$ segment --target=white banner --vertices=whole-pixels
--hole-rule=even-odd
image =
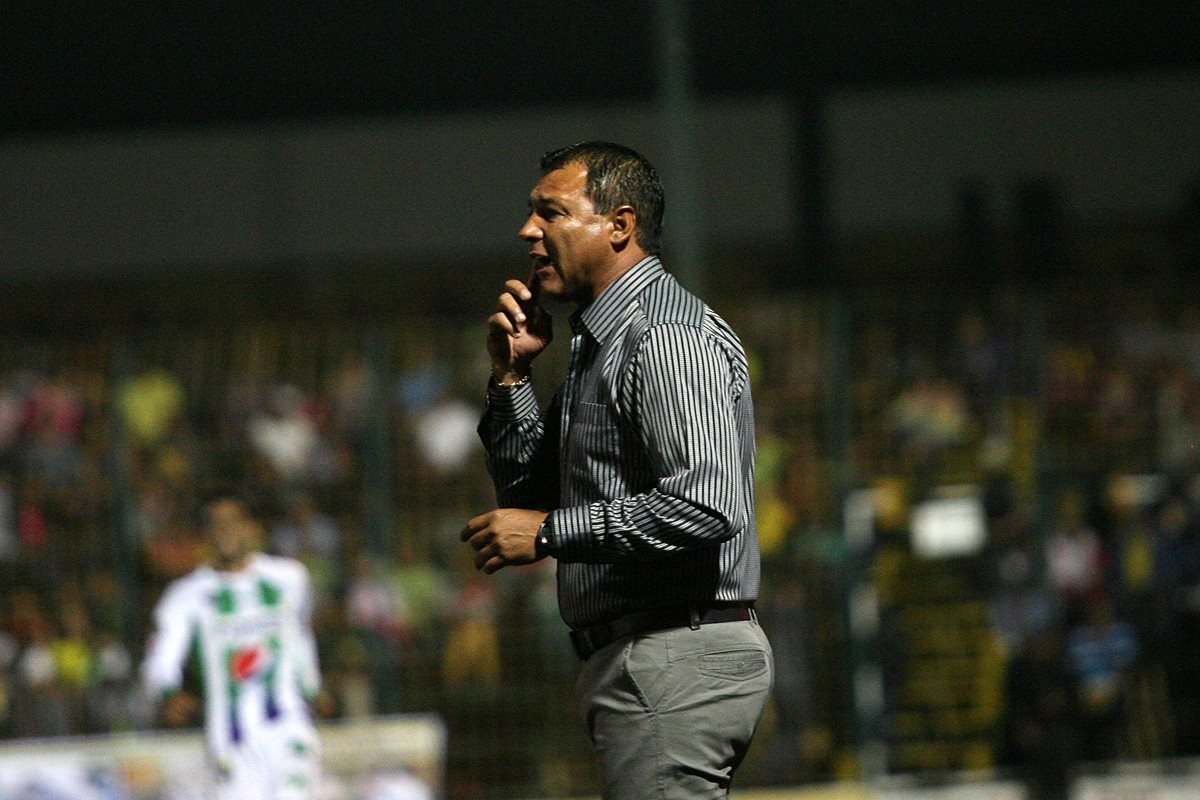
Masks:
[[[22,740],[0,744],[0,800],[201,800],[211,795],[201,735],[197,732],[159,732],[155,731],[63,739]],[[444,784],[446,733],[442,719],[434,715],[402,715],[324,724],[320,727],[323,777],[318,800],[429,800],[440,795]]]
[[[1072,800],[1200,800],[1200,775],[1136,775],[1132,776],[1090,776],[1080,778],[1073,787]]]

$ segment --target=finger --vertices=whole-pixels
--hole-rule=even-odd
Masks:
[[[470,519],[466,524],[460,535],[460,540],[465,542],[472,538],[473,536],[486,528],[489,516],[488,514],[483,514]]]
[[[517,332],[510,315],[506,312],[502,311],[498,311],[490,316],[487,321],[490,330],[495,331],[497,330],[504,335],[513,335]]]
[[[529,279],[524,283],[516,279],[511,279],[506,282],[505,287],[508,292],[524,303],[533,300],[535,296],[532,287],[537,282],[532,271]]]
[[[485,548],[475,555],[474,560],[474,565],[477,570],[484,569],[489,562],[499,558],[503,558],[490,548]]]
[[[485,563],[482,569],[485,574],[493,574],[504,567],[508,565],[508,561],[501,556],[494,556]]]
[[[508,316],[516,323],[524,322],[526,318],[525,311],[521,303],[513,293],[509,292],[505,292],[499,296],[497,303],[497,308],[499,312]]]

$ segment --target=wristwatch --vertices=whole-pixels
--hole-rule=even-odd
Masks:
[[[551,539],[551,533],[549,524],[551,515],[547,514],[539,525],[535,535],[535,552],[538,558],[546,557],[550,555]]]

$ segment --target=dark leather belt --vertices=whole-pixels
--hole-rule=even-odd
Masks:
[[[691,608],[685,606],[656,609],[632,613],[612,621],[570,632],[570,639],[577,655],[584,660],[605,646],[619,639],[636,634],[682,627],[697,629],[702,625],[754,619],[753,602],[718,602]]]

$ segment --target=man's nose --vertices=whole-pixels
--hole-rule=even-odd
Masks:
[[[525,222],[519,230],[518,234],[521,239],[527,241],[535,241],[541,239],[541,230],[534,222],[532,214]]]

